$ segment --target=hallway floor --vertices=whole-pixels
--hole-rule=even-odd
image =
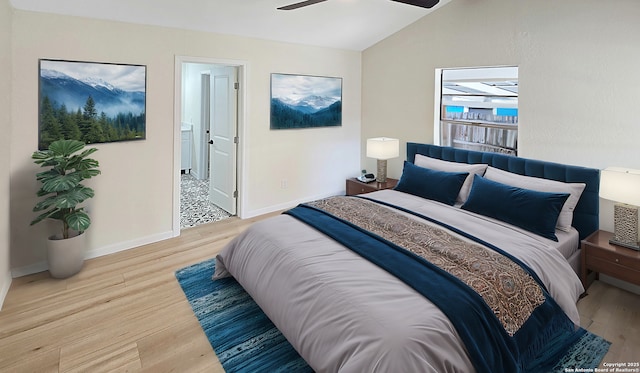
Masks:
[[[181,175],[180,215],[180,221],[181,229],[197,226],[203,224],[222,220],[230,217],[230,214],[208,201],[209,187],[209,180],[200,180],[187,173]]]

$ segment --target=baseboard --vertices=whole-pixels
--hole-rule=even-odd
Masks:
[[[277,211],[288,209],[296,206],[301,203],[308,202],[320,199],[338,195],[344,195],[346,191],[342,190],[337,192],[307,197],[292,201],[287,202],[282,204],[274,205],[265,208],[254,210],[249,211],[241,214],[240,218],[247,219],[262,215],[271,213]]]
[[[111,254],[137,247],[157,242],[171,238],[176,236],[172,230],[167,232],[161,233],[128,241],[121,242],[96,249],[88,251],[85,255],[85,259],[89,259]]]
[[[16,278],[28,275],[45,271],[49,268],[46,261],[41,261],[36,263],[25,266],[14,268],[11,269],[11,277]]]
[[[161,233],[136,239],[117,243],[88,251],[85,255],[85,259],[90,259],[119,252],[171,238],[177,235],[172,231],[171,231]],[[11,277],[16,278],[40,272],[46,271],[48,268],[46,261],[40,262],[25,266],[11,269]]]
[[[5,277],[2,282],[2,287],[0,290],[0,310],[2,310],[3,304],[4,301],[7,295],[11,285],[12,281],[11,273],[9,272],[8,271]]]
[[[599,279],[603,282],[617,287],[630,292],[640,295],[640,286],[636,285],[602,274],[600,274]]]

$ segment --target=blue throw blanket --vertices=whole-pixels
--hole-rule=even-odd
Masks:
[[[479,293],[463,281],[423,257],[404,248],[379,232],[387,229],[394,235],[395,224],[407,218],[387,207],[376,205],[376,216],[371,219],[379,221],[376,233],[364,228],[370,225],[362,215],[362,204],[375,204],[371,201],[350,197],[334,197],[324,200],[330,208],[331,203],[337,206],[340,213],[323,208],[323,203],[304,204],[285,212],[322,232],[403,281],[440,308],[453,324],[464,343],[477,372],[543,372],[551,369],[570,347],[585,333],[584,329],[577,329],[540,283],[541,300],[517,329],[505,330],[504,316],[501,320]],[[528,268],[523,268],[527,273],[534,273]],[[534,275],[534,282],[540,280]],[[489,247],[503,253],[498,248]],[[525,266],[517,260],[519,266]]]

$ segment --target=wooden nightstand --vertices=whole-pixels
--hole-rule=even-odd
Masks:
[[[398,181],[397,179],[387,178],[387,181],[384,183],[379,183],[376,181],[369,183],[364,183],[359,181],[355,178],[350,178],[346,180],[346,194],[348,196],[366,193],[387,189],[391,189],[395,187]]]
[[[640,251],[638,251],[615,245],[609,243],[609,240],[614,234],[600,229],[581,241],[581,280],[586,292],[589,285],[587,279],[590,271],[596,272],[596,279],[598,279],[599,272],[633,284],[640,285]]]

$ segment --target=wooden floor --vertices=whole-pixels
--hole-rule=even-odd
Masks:
[[[57,280],[51,279],[46,272],[14,279],[0,315],[0,372],[138,372],[223,372],[221,367],[174,276],[176,270],[212,257],[232,238],[257,219],[242,220],[232,218],[227,220],[184,230],[180,237],[87,261],[81,273],[69,279]],[[595,282],[589,290],[590,294],[579,302],[582,324],[586,328],[614,343],[605,359],[608,362],[640,362],[640,297],[600,282]]]
[[[603,363],[607,362],[636,363],[635,368],[640,368],[637,364],[640,363],[640,295],[635,294],[596,280],[588,289],[587,296],[579,300],[578,305],[581,321],[581,326],[591,332],[604,338],[613,343],[603,361]]]

